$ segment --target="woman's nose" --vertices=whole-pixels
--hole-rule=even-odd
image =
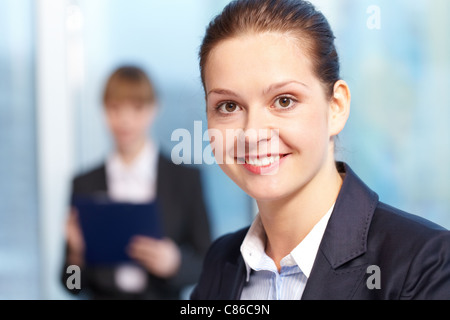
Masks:
[[[246,122],[240,137],[240,142],[245,144],[246,154],[250,154],[254,153],[259,154],[276,152],[278,144],[279,128],[275,127],[270,114],[265,113],[264,111],[260,112],[252,112],[248,112]]]

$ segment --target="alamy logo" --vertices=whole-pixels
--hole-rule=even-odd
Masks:
[[[66,287],[70,290],[78,289],[79,291],[81,288],[81,271],[79,266],[75,265],[71,265],[67,267],[66,272],[66,273],[71,275],[66,279]]]
[[[376,5],[372,5],[368,7],[366,12],[370,15],[367,20],[366,24],[368,29],[371,30],[380,30],[381,28],[381,8]]]
[[[206,164],[210,165],[217,164],[243,164],[249,161],[260,162],[259,166],[266,166],[275,161],[279,155],[279,129],[249,129],[245,130],[241,129],[227,129],[223,131],[217,129],[211,128],[203,132],[202,127],[202,121],[194,121],[193,136],[189,130],[183,128],[179,128],[173,131],[171,137],[171,141],[178,143],[172,148],[171,155],[171,159],[174,164],[191,164],[193,159],[193,164]],[[210,142],[203,150],[203,142]],[[277,170],[271,170],[268,174],[275,174]]]
[[[377,289],[377,290],[381,289],[381,271],[379,266],[375,265],[369,265],[365,273],[370,274],[366,282],[367,288],[370,290]]]

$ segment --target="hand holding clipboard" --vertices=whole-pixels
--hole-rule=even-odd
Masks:
[[[179,269],[181,262],[181,253],[176,244],[170,238],[165,238],[160,240],[144,236],[136,236],[132,238],[127,251],[130,257],[136,260],[150,272],[155,275],[162,278],[167,278],[175,274]]]

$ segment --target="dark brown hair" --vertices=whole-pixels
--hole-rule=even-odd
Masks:
[[[115,101],[122,101],[126,100],[138,104],[154,103],[156,99],[154,87],[150,79],[147,75],[144,70],[136,66],[121,66],[114,71],[109,77],[106,83],[103,95],[103,102],[105,106],[110,102]]]
[[[277,32],[291,34],[299,39],[299,43],[310,56],[316,75],[325,86],[329,97],[333,92],[334,84],[339,80],[340,66],[338,54],[334,43],[335,37],[327,20],[321,12],[317,10],[310,2],[301,0],[236,0],[229,3],[220,14],[213,19],[208,26],[199,52],[201,78],[204,87],[205,83],[204,69],[209,55],[212,50],[219,42],[242,34],[254,32]]]

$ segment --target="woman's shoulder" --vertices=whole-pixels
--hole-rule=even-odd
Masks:
[[[340,213],[340,217],[346,219],[350,219],[358,217],[366,222],[359,224],[359,227],[366,229],[370,221],[369,234],[372,238],[389,239],[394,239],[400,243],[422,242],[429,238],[433,238],[439,235],[448,236],[450,232],[438,224],[416,214],[410,213],[390,205],[380,200],[377,194],[366,185],[346,163],[338,162],[337,167],[340,172],[346,174],[342,188],[337,202],[341,202],[339,208],[343,208]]]
[[[221,262],[226,262],[226,261],[234,263],[240,256],[240,247],[248,231],[249,227],[245,227],[234,232],[227,233],[221,236],[214,240],[210,247],[208,251],[208,259],[206,259],[215,263],[220,261]]]
[[[99,164],[88,169],[83,171],[76,174],[72,180],[72,192],[75,194],[91,194],[95,192],[103,192],[107,190],[106,181],[106,167],[104,162]]]
[[[373,216],[369,231],[369,237],[368,246],[378,244],[378,246],[393,255],[398,257],[400,250],[404,254],[414,258],[417,254],[428,255],[434,255],[440,251],[450,262],[450,231],[438,224],[421,216],[404,211],[382,202],[379,202]]]
[[[409,299],[450,299],[450,231],[438,224],[419,216],[398,209],[384,203],[380,202],[375,210],[369,234],[368,251],[377,256],[375,260],[385,275],[387,285],[396,283],[401,291],[398,291],[402,298]]]
[[[75,174],[73,180],[77,182],[83,182],[98,178],[99,177],[103,177],[106,173],[106,164],[103,162],[86,169]]]
[[[414,235],[414,238],[424,240],[424,238],[436,236],[438,234],[450,235],[450,231],[444,227],[430,220],[418,215],[407,212],[382,202],[379,202],[375,211],[372,221],[372,225],[376,227],[379,226],[388,232],[410,236]]]

